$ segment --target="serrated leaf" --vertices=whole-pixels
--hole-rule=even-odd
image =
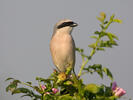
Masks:
[[[101,40],[100,43],[100,47],[107,47],[112,48],[113,45],[117,45],[118,44],[114,41],[105,41]]]
[[[8,78],[4,81],[13,80],[14,80],[14,78]]]
[[[113,42],[113,38],[111,34],[109,33],[107,33],[107,35],[111,42],[112,40]]]
[[[98,86],[95,84],[89,84],[85,86],[85,90],[89,91],[90,92],[95,94],[99,92],[100,90],[99,86]]]
[[[104,67],[103,70],[108,77],[113,81],[113,76],[109,69]]]
[[[116,22],[121,24],[122,22],[122,20],[118,19],[113,19],[113,22]]]
[[[12,93],[13,96],[13,94],[24,93],[31,93],[31,91],[29,89],[25,88],[19,88],[15,89]]]
[[[114,38],[117,40],[119,40],[117,36],[114,34],[109,32],[106,34],[109,34]]]

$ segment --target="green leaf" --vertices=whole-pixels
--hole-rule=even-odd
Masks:
[[[109,21],[105,21],[104,24],[107,24],[108,22]]]
[[[115,34],[108,32],[107,34],[111,35],[112,37],[113,38],[117,40],[119,40],[117,36]]]
[[[100,43],[100,47],[107,47],[112,48],[113,44],[115,46],[119,45],[113,40],[113,41],[108,40],[106,41],[101,40]]]
[[[11,93],[13,90],[17,88],[18,83],[22,83],[18,80],[15,80],[9,84],[6,88],[6,92],[8,92],[10,89]],[[11,79],[11,78],[10,77],[10,79]]]
[[[55,97],[49,94],[47,94],[43,96],[43,100],[57,100],[53,98],[55,98]]]
[[[122,20],[118,19],[113,19],[113,22],[116,22],[121,24],[122,22]]]
[[[107,35],[107,33],[103,31],[101,32],[100,32],[99,36],[102,37]]]
[[[24,93],[31,93],[31,91],[29,89],[25,88],[19,88],[15,89],[12,93],[13,96],[13,94]]]
[[[99,35],[101,33],[98,31],[96,31],[93,33]]]
[[[73,97],[68,94],[67,95],[63,95],[58,98],[58,100],[73,100]]]
[[[98,86],[95,84],[89,84],[85,86],[85,90],[86,90],[92,93],[97,94],[100,90],[99,86]]]
[[[76,48],[76,52],[77,51],[81,53],[85,52],[84,51],[84,50],[80,48]]]
[[[42,94],[43,92],[39,87],[35,86],[32,87],[39,93]]]
[[[50,84],[51,80],[52,79],[45,79],[40,77],[36,77],[36,80],[43,82],[42,81],[45,83],[46,83]]]
[[[21,98],[26,96],[33,97],[29,94],[24,94],[26,95],[22,95]]]
[[[101,51],[105,51],[105,49],[100,47],[98,47],[97,50]]]
[[[110,44],[116,46],[117,46],[119,45],[115,42],[117,41],[110,41]]]
[[[108,33],[107,35],[111,42],[112,40],[113,42],[113,38],[112,35]]]
[[[96,36],[90,36],[90,38],[98,39],[98,37]]]
[[[22,82],[19,80],[15,80],[14,79],[13,84],[17,84]]]
[[[32,82],[25,82],[28,83],[30,85],[32,85]]]
[[[109,69],[105,67],[104,66],[103,70],[108,77],[113,81],[113,76]]]
[[[93,74],[95,71],[102,79],[103,77],[103,72],[102,65],[100,64],[96,64],[92,65],[88,65],[90,66],[87,68],[82,69],[85,70],[91,74]]]
[[[95,64],[92,66],[89,67],[94,70],[96,73],[97,71],[98,76],[99,74],[101,78],[103,78],[102,65],[100,64]]]
[[[8,78],[4,81],[13,80],[14,80],[14,78]]]
[[[16,89],[16,84],[10,84],[6,87],[6,91],[7,93],[10,89],[11,92],[15,90],[13,89]]]

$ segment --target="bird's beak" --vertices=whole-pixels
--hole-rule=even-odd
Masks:
[[[73,23],[71,26],[71,27],[75,27],[79,25],[77,23]]]

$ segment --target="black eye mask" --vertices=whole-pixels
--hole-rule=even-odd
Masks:
[[[57,27],[59,29],[67,26],[71,26],[75,23],[71,21],[72,22],[65,22],[60,25]]]

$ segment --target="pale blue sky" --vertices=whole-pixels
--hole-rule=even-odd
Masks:
[[[3,81],[8,77],[13,77],[19,79],[23,81],[33,81],[36,83],[34,80],[36,76],[44,77],[48,77],[53,70],[54,66],[52,62],[50,53],[49,48],[49,42],[53,31],[53,27],[55,23],[62,19],[66,18],[71,19],[80,25],[74,29],[72,34],[76,43],[77,47],[85,48],[87,54],[88,47],[86,48],[88,44],[92,41],[89,37],[96,29],[99,29],[98,22],[96,18],[99,14],[102,11],[110,15],[114,13],[116,14],[116,16],[123,20],[123,24],[115,24],[110,27],[109,31],[115,33],[119,38],[119,46],[113,49],[109,49],[105,52],[100,52],[95,55],[91,63],[100,63],[107,67],[111,70],[113,74],[115,79],[120,87],[124,88],[128,94],[124,96],[133,97],[133,87],[133,78],[131,78],[133,75],[133,44],[132,46],[133,40],[132,38],[133,34],[132,32],[133,28],[133,0],[0,0],[0,69],[1,67],[0,74],[0,100],[31,100],[28,98],[19,98],[20,95],[16,95],[12,96],[10,93],[6,93],[5,89],[8,83]],[[92,82],[100,84],[102,82],[108,85],[109,81],[108,79],[101,80],[97,75],[91,76],[87,74],[84,78],[86,83],[88,82]],[[76,72],[78,71],[80,64],[80,56],[77,55]]]

